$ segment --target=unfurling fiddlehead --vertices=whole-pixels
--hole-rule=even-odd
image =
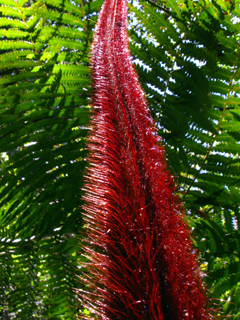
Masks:
[[[151,117],[130,56],[126,26],[127,14],[126,0],[105,0],[99,18],[95,33],[92,51],[92,64],[94,95],[94,113],[92,119],[92,130],[88,142],[90,153],[88,160],[90,164],[86,177],[84,214],[88,236],[85,252],[91,257],[87,266],[91,274],[90,278],[84,278],[90,291],[83,293],[83,299],[90,309],[102,319],[117,320],[117,319],[128,320],[140,319],[155,320],[193,320],[212,319],[205,309],[205,297],[188,229],[183,221],[180,205],[174,193],[173,181],[166,167],[164,149],[161,145],[156,128]]]

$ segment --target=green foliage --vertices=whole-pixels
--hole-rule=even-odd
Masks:
[[[43,238],[39,242],[35,239],[25,239],[12,241],[6,238],[1,240],[1,254],[0,259],[2,268],[0,273],[1,285],[1,297],[2,319],[6,319],[7,312],[10,319],[33,319],[37,318],[46,319],[54,319],[58,318],[71,319],[76,319],[77,310],[81,306],[76,303],[76,297],[72,288],[76,287],[77,283],[72,274],[77,275],[78,271],[77,267],[78,259],[75,249],[77,245],[77,239],[70,234],[60,235],[56,232],[52,232],[51,236]]]
[[[2,16],[0,34],[1,40],[0,77],[0,151],[6,155],[5,159],[1,164],[1,194],[0,198],[1,208],[0,216],[1,234],[1,268],[0,319],[8,316],[12,319],[31,319],[35,318],[48,319],[75,319],[81,306],[73,289],[79,287],[77,262],[79,258],[77,252],[78,247],[76,237],[83,226],[79,210],[84,169],[86,165],[85,141],[89,119],[89,100],[91,88],[89,74],[89,48],[96,19],[94,15],[100,8],[102,1],[92,3],[80,4],[68,1],[10,1],[0,0],[0,8]]]
[[[86,161],[85,141],[89,121],[91,89],[89,63],[89,51],[94,26],[103,0],[92,1],[44,0],[0,0],[0,154],[0,230],[1,234],[0,255],[0,319],[75,319],[82,307],[73,288],[79,288],[80,265],[82,257],[76,238],[82,232],[81,207],[81,189]],[[240,170],[239,147],[240,139],[239,24],[240,14],[239,1],[221,0],[209,1],[175,0],[159,1],[139,1],[139,7],[129,3],[129,32],[131,49],[142,86],[146,93],[153,116],[156,121],[166,149],[169,167],[176,180],[180,198],[184,201],[189,223],[193,230],[193,241],[199,252],[201,266],[207,274],[206,283],[212,302],[224,318],[239,319],[240,301],[240,245],[239,238],[240,215],[239,200]]]

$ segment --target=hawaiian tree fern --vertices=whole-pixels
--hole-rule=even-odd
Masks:
[[[89,47],[98,11],[103,1],[80,2],[51,0],[45,1],[22,1],[0,0],[0,104],[0,144],[1,162],[0,223],[1,229],[0,318],[9,313],[11,319],[39,318],[44,319],[75,318],[76,308],[81,308],[70,288],[79,286],[75,277],[78,255],[75,235],[82,227],[79,210],[83,171],[85,167],[85,141],[90,91],[89,70]],[[239,26],[233,18],[240,17],[239,1],[194,1],[182,0],[152,1],[141,1],[138,7],[129,4],[131,51],[136,61],[143,61],[136,67],[146,96],[166,148],[169,167],[178,183],[180,197],[184,197],[189,221],[194,229],[194,241],[199,250],[202,266],[208,274],[206,280],[215,304],[224,308],[220,312],[238,320],[240,304],[239,297],[240,285],[239,255],[240,249],[239,236],[239,181],[240,177],[239,154],[240,127],[239,122]]]
[[[128,46],[126,0],[105,0],[99,16],[92,47],[93,95],[94,113],[91,124],[92,128],[88,144],[91,153],[88,158],[90,166],[87,173],[84,199],[86,203],[84,216],[88,233],[85,251],[90,260],[86,266],[91,275],[86,278],[86,283],[90,288],[88,292],[84,291],[82,296],[100,319],[118,320],[163,319],[182,320],[212,319],[207,309],[199,272],[190,240],[190,235],[180,213],[181,209],[174,192],[170,173],[166,171],[165,154],[160,142],[135,71],[133,67]]]

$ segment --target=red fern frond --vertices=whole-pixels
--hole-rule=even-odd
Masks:
[[[92,120],[92,129],[88,144],[90,155],[88,159],[90,166],[86,177],[84,214],[88,236],[86,251],[90,259],[88,266],[91,276],[85,279],[90,290],[84,294],[84,300],[101,319],[121,320],[157,320],[190,320],[210,319],[211,317],[205,309],[205,298],[197,264],[190,239],[190,234],[183,220],[180,206],[174,192],[173,181],[166,167],[165,154],[152,119],[142,90],[139,84],[137,75],[133,67],[129,49],[126,25],[127,19],[127,11],[126,0],[105,0],[98,21],[92,49],[92,67],[94,84],[94,112]]]

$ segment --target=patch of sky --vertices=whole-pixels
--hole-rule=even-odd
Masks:
[[[234,16],[231,20],[232,23],[235,24],[240,23],[240,17],[238,17]]]
[[[24,147],[27,147],[37,144],[37,141],[31,141],[33,142],[28,142],[24,144]]]

